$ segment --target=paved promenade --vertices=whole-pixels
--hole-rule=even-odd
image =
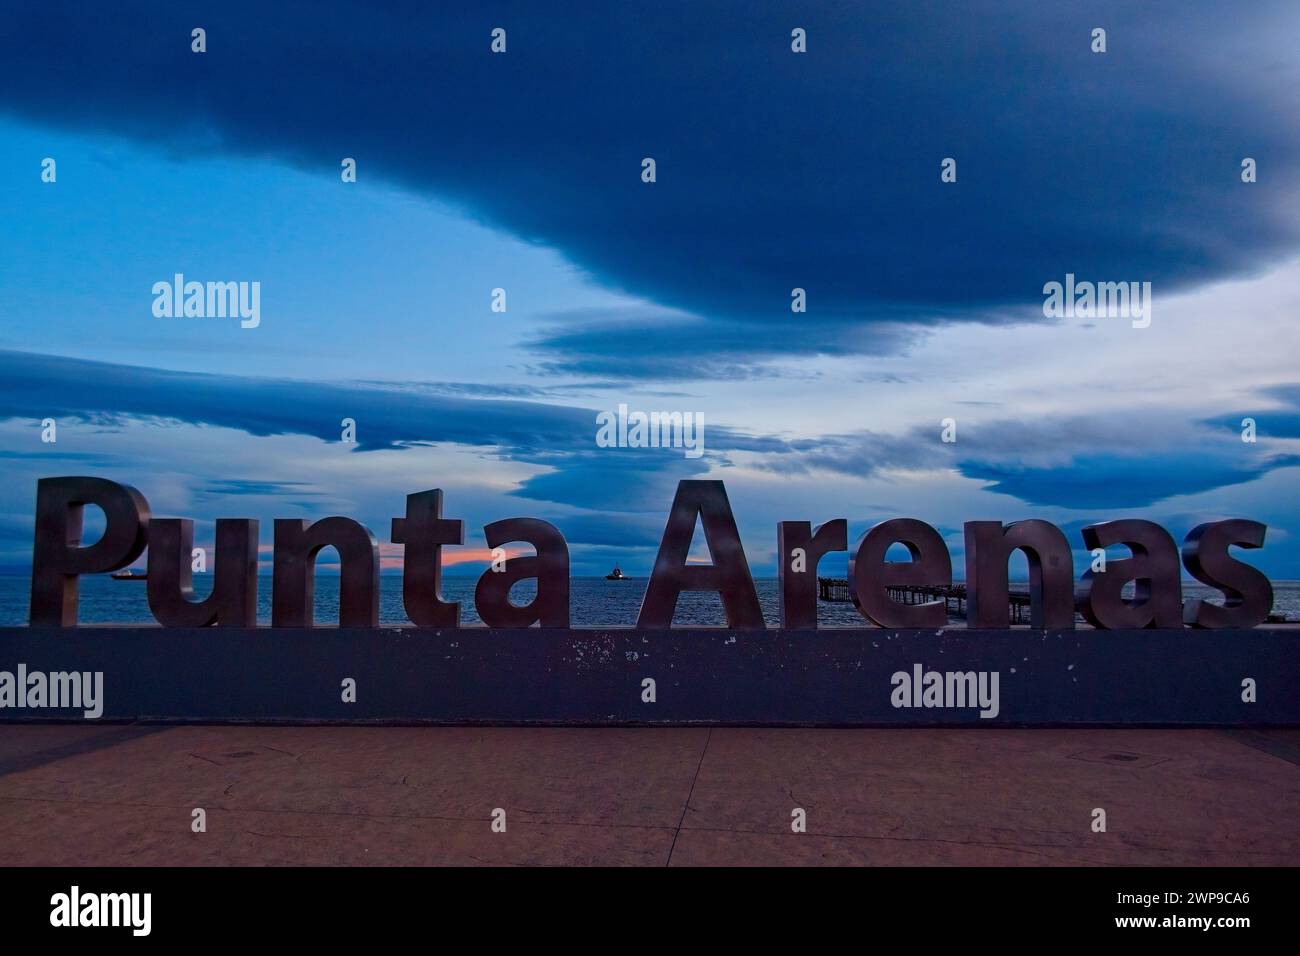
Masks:
[[[1028,864],[1300,864],[1300,731],[1137,730],[587,729],[500,728],[116,726],[78,724],[0,727],[0,865],[584,864],[683,865],[716,864]],[[1106,811],[1107,833],[1091,831],[1094,807]],[[795,808],[806,812],[807,833],[790,829]],[[206,811],[206,833],[192,832],[195,808]],[[505,833],[491,829],[495,808],[505,810]]]

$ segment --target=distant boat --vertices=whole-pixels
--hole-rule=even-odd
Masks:
[[[143,572],[137,573],[129,569],[115,572],[110,575],[113,580],[142,581],[147,579],[147,573]]]
[[[628,579],[621,570],[617,564],[612,572],[605,576],[605,580],[626,580]]]

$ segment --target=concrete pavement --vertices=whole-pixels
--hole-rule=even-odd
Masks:
[[[0,865],[584,864],[1187,865],[1300,865],[1300,731],[970,729],[513,728],[126,726],[81,724],[0,726]],[[1095,808],[1105,809],[1107,833],[1092,832]],[[795,809],[806,813],[807,833],[791,832]],[[192,832],[195,808],[205,811],[207,832]],[[491,829],[496,808],[505,810],[505,833]]]

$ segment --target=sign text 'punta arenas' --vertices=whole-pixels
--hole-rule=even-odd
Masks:
[[[191,579],[192,520],[151,517],[147,500],[136,489],[97,477],[56,477],[38,481],[30,619],[33,626],[73,626],[77,623],[78,575],[114,571],[132,563],[148,546],[147,591],[150,610],[164,627],[257,626],[258,520],[218,518],[212,593],[195,601]],[[1126,546],[1131,555],[1084,574],[1078,608],[1092,625],[1103,628],[1252,627],[1265,621],[1272,604],[1272,587],[1263,573],[1229,555],[1230,547],[1261,548],[1267,527],[1253,520],[1235,519],[1201,524],[1186,535],[1181,561],[1197,580],[1222,592],[1223,603],[1182,599],[1178,546],[1162,526],[1130,518],[1082,528],[1088,549]],[[670,628],[679,595],[684,590],[717,591],[732,629],[762,629],[765,621],[722,481],[682,480],[678,486],[636,627]],[[1008,558],[1019,548],[1028,559],[1034,628],[1072,628],[1076,606],[1071,547],[1062,531],[1047,521],[969,521],[964,526],[969,628],[1008,628]],[[319,551],[334,546],[340,558],[340,625],[377,627],[380,559],[376,537],[356,520],[335,516],[320,520],[276,519],[274,525],[272,627],[312,627],[314,568]],[[952,584],[951,555],[937,530],[918,519],[898,518],[879,523],[861,536],[849,560],[848,579],[854,603],[867,621],[890,628],[942,628],[948,625],[944,601],[904,605],[890,598],[891,587],[943,587]],[[537,518],[514,518],[486,524],[483,534],[490,549],[522,541],[537,553],[508,559],[479,578],[474,597],[478,615],[490,628],[569,627],[569,559],[566,541],[554,526]],[[404,545],[403,596],[406,613],[418,627],[460,627],[460,606],[440,599],[441,547],[464,544],[463,522],[443,516],[441,489],[407,495],[406,517],[393,519],[391,541]],[[847,521],[835,518],[814,530],[806,520],[777,523],[782,628],[816,628],[817,563],[824,554],[847,550]],[[89,503],[105,512],[105,532],[97,542],[82,547],[83,511]],[[688,564],[687,558],[698,517],[712,557],[712,565]],[[535,577],[537,598],[523,607],[508,601],[513,583]],[[910,552],[911,561],[886,561],[886,553],[896,544]],[[1132,599],[1122,593],[1133,582]]]

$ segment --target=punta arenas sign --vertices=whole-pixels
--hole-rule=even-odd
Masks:
[[[443,514],[443,493],[436,489],[407,495],[404,517],[393,519],[390,540],[404,545],[402,590],[406,614],[418,627],[378,628],[379,545],[370,530],[347,517],[274,521],[272,628],[257,628],[258,523],[250,519],[218,519],[211,594],[198,600],[191,585],[192,521],[154,517],[138,490],[99,478],[48,478],[38,484],[30,628],[0,628],[0,653],[14,674],[96,674],[95,705],[32,697],[7,700],[0,686],[0,721],[61,719],[476,724],[875,726],[1059,725],[1300,725],[1300,639],[1295,631],[1262,627],[1250,631],[1182,630],[1250,627],[1265,620],[1272,599],[1270,582],[1229,550],[1262,546],[1265,526],[1245,520],[1219,521],[1194,528],[1182,546],[1182,564],[1223,599],[1182,601],[1179,547],[1162,527],[1139,520],[1110,521],[1082,529],[1085,546],[1128,551],[1084,575],[1079,610],[1102,631],[1075,632],[1076,586],[1070,544],[1059,529],[1043,521],[972,521],[965,525],[967,628],[948,626],[944,602],[899,604],[899,590],[924,593],[952,583],[952,557],[936,529],[915,519],[892,519],[869,529],[850,549],[850,592],[865,622],[890,628],[817,627],[818,561],[829,552],[849,550],[846,520],[778,522],[780,630],[768,631],[723,483],[685,480],[677,488],[635,629],[570,628],[568,547],[558,530],[542,520],[517,518],[486,524],[483,535],[492,549],[522,541],[536,552],[496,562],[478,579],[473,605],[490,630],[460,631],[461,607],[441,598],[441,548],[464,543],[464,522]],[[78,575],[114,571],[138,558],[148,547],[148,606],[163,627],[76,628]],[[340,558],[339,630],[312,627],[314,568],[320,550],[333,547]],[[1007,563],[1016,549],[1028,556],[1034,626],[1045,630],[1008,629]],[[715,591],[725,609],[728,629],[671,627],[678,598],[686,590]],[[85,505],[101,508],[106,520],[99,540],[82,544]],[[713,561],[702,566],[687,561],[698,521]],[[513,583],[532,578],[537,598],[521,607],[508,600]]]
[[[147,596],[151,612],[164,627],[256,627],[258,523],[255,519],[218,518],[213,588],[208,598],[195,600],[191,579],[192,520],[152,517],[145,497],[132,487],[95,477],[57,477],[38,481],[30,621],[33,626],[75,626],[79,575],[125,568],[148,548]],[[1195,578],[1223,593],[1223,603],[1182,599],[1178,547],[1167,531],[1152,522],[1129,519],[1084,527],[1082,540],[1089,549],[1126,546],[1131,555],[1084,574],[1079,610],[1099,628],[1252,627],[1265,621],[1272,604],[1272,587],[1262,572],[1230,556],[1229,548],[1261,548],[1266,527],[1242,518],[1201,524],[1189,533],[1182,547],[1182,563]],[[637,622],[638,629],[670,628],[679,595],[686,590],[717,591],[732,629],[762,629],[765,621],[722,481],[680,481]],[[1076,604],[1072,551],[1064,533],[1045,520],[1017,522],[971,521],[964,524],[968,621],[971,628],[1007,628],[1008,558],[1018,549],[1028,558],[1034,627],[1072,629]],[[298,519],[274,520],[272,627],[312,627],[314,563],[320,550],[334,546],[340,557],[340,625],[377,627],[379,550],[374,534],[355,520],[336,516],[309,523]],[[937,530],[922,521],[899,518],[881,522],[862,535],[849,558],[849,587],[855,605],[868,622],[891,628],[946,628],[944,601],[904,605],[891,599],[889,590],[902,586],[944,587],[952,583],[951,555]],[[536,554],[512,558],[482,575],[475,588],[475,608],[486,625],[498,628],[569,627],[569,560],[566,542],[556,527],[538,519],[514,518],[486,524],[483,534],[490,549],[515,541],[531,544]],[[441,599],[441,547],[464,544],[463,522],[443,516],[443,493],[436,489],[407,495],[405,518],[392,519],[391,540],[404,545],[403,598],[406,614],[418,627],[459,628],[460,606]],[[781,521],[777,528],[781,627],[816,628],[816,564],[827,552],[848,550],[846,519],[835,519],[813,529],[807,521]],[[89,503],[105,512],[105,531],[95,544],[82,545],[82,514]],[[686,563],[698,518],[714,562],[710,566]],[[536,578],[537,598],[523,607],[508,601],[514,582]],[[911,561],[888,562],[885,555],[896,544],[907,549]],[[1122,596],[1127,584],[1134,583],[1134,599]]]

